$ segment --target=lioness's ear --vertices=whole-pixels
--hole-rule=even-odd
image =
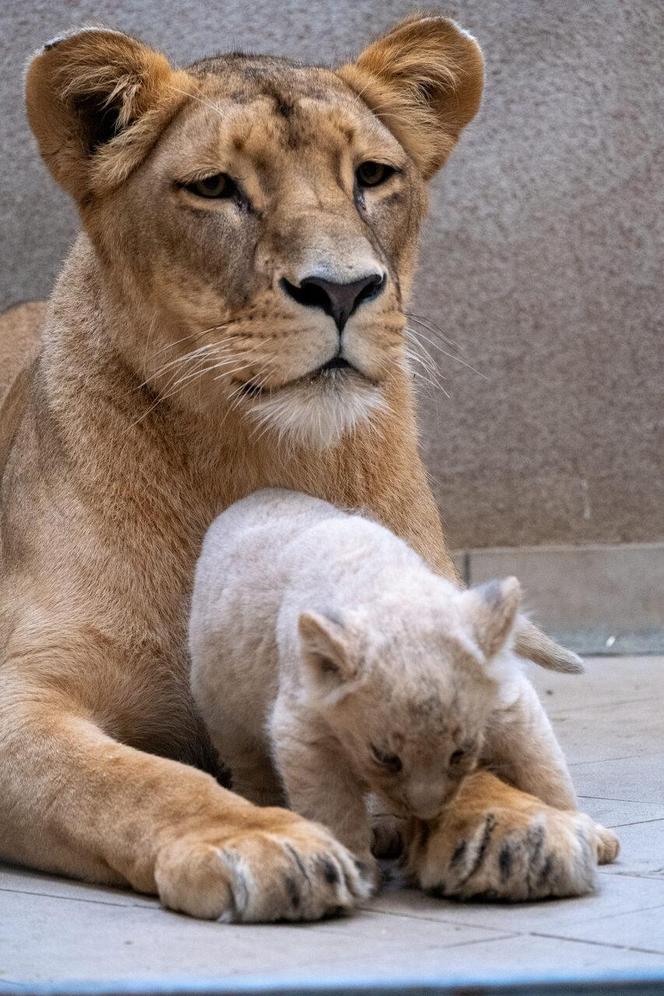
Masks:
[[[317,612],[304,612],[299,616],[298,628],[303,656],[303,663],[306,670],[305,676],[313,690],[319,694],[324,694],[337,691],[357,678],[359,673],[359,660],[354,648],[352,636],[341,623]]]
[[[507,643],[515,626],[522,595],[520,584],[514,576],[501,580],[493,580],[466,590],[459,596],[464,614],[471,624],[475,640],[487,659],[496,655]]]
[[[479,107],[483,84],[483,57],[478,43],[452,20],[434,16],[415,16],[404,21],[364,50],[355,63],[343,66],[338,72],[393,133],[415,161],[427,180],[444,164],[458,139],[461,131],[473,118]]]
[[[185,99],[179,91],[186,89],[187,74],[173,70],[166,57],[127,35],[115,31],[90,29],[50,42],[30,63],[26,79],[26,97],[28,118],[43,157],[57,182],[79,201],[121,183],[147,154],[169,119]]]

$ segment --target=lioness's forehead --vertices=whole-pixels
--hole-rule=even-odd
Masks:
[[[334,101],[344,96],[350,103],[355,99],[352,91],[334,72],[324,67],[308,66],[284,58],[236,53],[230,53],[204,59],[191,65],[187,71],[201,82],[205,82],[213,89],[222,89],[226,95],[239,103],[248,102],[259,96],[271,96],[286,114],[292,102],[303,97],[309,97],[324,101]]]
[[[347,85],[332,71],[326,68],[306,66],[274,57],[231,54],[203,60],[188,69],[196,84],[191,94],[193,103],[217,113],[227,134],[232,134],[234,124],[243,124],[246,136],[253,123],[259,125],[264,137],[280,136],[292,148],[316,138],[321,141],[322,133],[314,134],[317,124],[336,133],[340,141],[348,143],[360,132],[364,138],[398,146],[388,130]]]

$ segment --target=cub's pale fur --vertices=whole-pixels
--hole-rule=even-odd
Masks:
[[[396,814],[434,821],[454,795],[463,777],[479,765],[496,767],[504,777],[554,806],[572,808],[575,796],[565,762],[540,703],[510,647],[521,595],[515,578],[464,591],[434,573],[407,544],[378,523],[302,494],[275,489],[258,492],[221,513],[208,532],[197,568],[190,625],[193,694],[220,754],[231,766],[234,788],[253,802],[275,805],[287,800],[295,812],[328,825],[338,839],[364,861],[370,861],[371,838],[366,798],[372,791]]]

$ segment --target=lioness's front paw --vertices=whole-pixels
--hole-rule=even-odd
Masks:
[[[514,901],[582,895],[594,891],[597,864],[612,860],[617,855],[618,843],[614,835],[584,814],[553,809],[533,797],[504,785],[490,775],[482,773],[472,778],[483,779],[479,793],[477,784],[464,785],[450,808],[438,822],[415,836],[410,856],[410,869],[419,885],[442,896],[465,899],[481,897]]]
[[[157,856],[155,876],[159,896],[164,906],[202,918],[238,922],[269,922],[279,920],[313,920],[351,908],[371,893],[371,883],[358,861],[323,827],[278,809],[263,809],[264,825],[230,834],[218,831],[191,833],[164,846]],[[269,827],[269,813],[275,814],[273,828]]]

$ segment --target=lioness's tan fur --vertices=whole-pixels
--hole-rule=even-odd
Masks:
[[[453,571],[419,455],[412,398],[403,349],[404,316],[428,178],[442,162],[478,106],[482,59],[476,43],[445,19],[428,18],[398,27],[338,73],[267,58],[229,56],[175,71],[163,56],[119,32],[89,30],[51,42],[32,62],[27,75],[27,112],[45,162],[79,206],[83,227],[48,306],[39,358],[9,395],[1,416],[9,426],[2,484],[0,603],[0,855],[5,859],[158,894],[166,905],[200,916],[241,919],[313,918],[355,903],[367,890],[361,871],[327,831],[281,809],[257,809],[217,784],[215,759],[188,692],[185,632],[193,568],[205,527],[224,506],[260,486],[278,485],[321,495],[335,503],[369,509],[445,574]],[[384,292],[349,320],[342,345],[354,369],[324,381],[311,375],[342,342],[329,316],[293,302],[280,281],[297,284],[314,266],[338,283],[354,281],[373,267],[385,275]],[[241,177],[243,200],[203,203],[190,186],[217,171]],[[387,185],[359,194],[353,170],[366,159],[388,161],[397,171]],[[545,834],[544,849],[561,862],[573,859],[560,820],[534,805]],[[468,820],[481,821],[496,792],[488,775],[478,774],[468,785]],[[507,897],[524,887],[508,877],[495,888]],[[482,854],[493,864],[502,840],[497,833]],[[600,847],[598,833],[588,824],[587,854]],[[519,814],[515,833],[528,834]],[[509,803],[502,835],[510,833]]]

